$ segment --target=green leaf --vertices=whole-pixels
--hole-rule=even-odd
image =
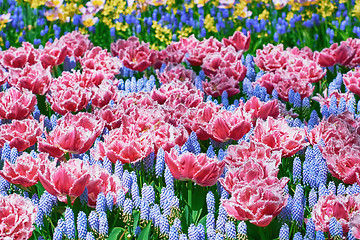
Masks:
[[[134,220],[133,229],[133,233],[135,233],[136,228],[138,225],[139,220],[140,216],[140,215],[139,211],[134,211],[133,214]]]
[[[187,204],[184,208],[184,211],[182,213],[181,220],[181,224],[183,229],[187,229],[188,227],[189,225],[190,227],[191,221],[191,213],[189,209],[189,207]]]
[[[205,188],[198,185],[194,187],[193,196],[197,196],[192,198],[192,204],[191,202],[192,212],[192,217],[193,223],[197,224],[200,219],[202,216],[202,210],[205,209],[206,199],[207,190]]]
[[[42,185],[41,182],[39,182],[34,186],[36,186],[38,195],[39,197],[40,198],[43,193],[44,193],[45,189]]]
[[[145,240],[150,239],[150,238],[151,222],[149,222],[146,227],[142,230],[138,238],[140,240]]]
[[[108,239],[111,240],[117,240],[119,239],[119,235],[124,232],[127,231],[123,228],[119,227],[115,227],[111,232]]]

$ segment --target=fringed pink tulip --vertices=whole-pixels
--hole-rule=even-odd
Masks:
[[[346,66],[350,64],[356,53],[356,49],[352,48],[347,42],[349,41],[342,41],[339,47],[338,43],[335,43],[330,46],[330,48],[325,48],[321,51],[319,52],[315,52],[315,58],[319,64],[323,67],[329,67],[338,64]]]
[[[2,170],[0,170],[0,176],[11,183],[14,184],[20,185],[26,188],[34,185],[39,182],[38,173],[39,166],[43,164],[45,165],[50,164],[47,154],[41,153],[36,158],[25,152],[16,159],[16,163],[12,164],[7,161],[4,162],[4,166]]]
[[[37,206],[32,203],[30,199],[26,198],[14,193],[8,196],[4,196],[0,195],[0,238],[6,240],[20,240],[29,239],[32,235],[34,229],[35,229],[34,225],[36,217],[37,211]]]
[[[346,87],[352,92],[358,95],[360,95],[360,68],[356,68],[355,71],[350,71],[347,73],[343,75],[343,80]]]
[[[170,83],[162,85],[159,89],[151,91],[151,98],[160,104],[163,104],[168,107],[173,108],[180,104],[184,104],[188,108],[195,107],[199,105],[203,100],[203,93],[199,90],[194,87],[195,86],[188,82],[184,83],[176,80]]]
[[[226,47],[230,45],[234,47],[236,50],[237,51],[242,51],[244,52],[248,50],[250,45],[251,38],[250,33],[250,31],[248,31],[246,36],[241,32],[240,31],[236,31],[233,35],[227,38],[223,38],[222,41],[222,42],[225,46]]]
[[[346,195],[348,196],[330,194],[330,195],[323,196],[319,198],[312,211],[311,216],[315,224],[315,230],[318,231],[329,232],[329,226],[331,217],[335,217],[340,224],[341,224],[343,228],[343,232],[346,233],[349,231],[349,222],[351,213],[360,210],[360,203],[358,197],[354,197],[353,195]]]
[[[265,144],[272,148],[273,150],[282,152],[282,157],[289,157],[293,155],[300,150],[304,148],[307,144],[305,141],[305,129],[290,127],[284,118],[274,120],[271,116],[265,121],[259,119],[255,128],[254,129],[254,134],[251,139]]]
[[[202,41],[197,42],[197,43],[193,48],[189,48],[188,50],[190,55],[187,59],[192,66],[200,66],[203,64],[203,60],[207,55],[215,52],[219,52],[223,46],[221,42],[219,42],[216,38],[210,37],[212,38],[202,40]]]
[[[360,239],[360,211],[355,211],[357,212],[352,213],[349,224],[349,227],[351,231],[353,236],[357,239]]]
[[[84,192],[85,188],[89,182],[91,176],[88,169],[88,166],[84,165],[83,161],[79,159],[72,159],[67,162],[62,162],[60,166],[56,167],[56,162],[52,162],[51,164],[41,165],[38,171],[40,181],[46,191],[55,196],[62,202],[67,202],[67,197],[70,197],[72,203]]]
[[[29,119],[25,119],[20,121],[14,120],[9,124],[4,124],[0,125],[0,147],[2,147],[7,141],[12,149],[14,147],[19,151],[23,151],[33,145],[37,142],[37,138],[43,133],[42,127],[43,128],[42,124],[40,124],[35,120]]]
[[[62,115],[71,112],[77,112],[81,110],[86,107],[89,102],[91,98],[91,89],[84,86],[84,82],[75,82],[74,77],[77,73],[64,72],[62,77],[60,77],[51,83],[50,90],[46,96],[48,100],[51,104],[51,108],[56,112]]]
[[[188,133],[184,127],[182,126],[175,127],[168,123],[162,122],[160,122],[157,124],[152,128],[146,131],[144,134],[148,134],[153,139],[155,152],[156,152],[161,148],[165,151],[169,151],[176,145],[180,146],[184,145],[187,140],[189,136]]]
[[[14,87],[8,89],[4,92],[0,92],[0,118],[5,119],[14,119],[21,120],[27,118],[33,110],[37,102],[35,95],[30,92],[26,89],[21,91]]]
[[[252,121],[253,125],[256,125],[256,120],[259,118],[266,120],[268,116],[275,118],[279,117],[280,111],[279,104],[278,100],[273,100],[265,102],[261,102],[257,97],[253,96],[247,101],[246,102],[243,107],[245,111],[251,114]]]
[[[27,65],[21,69],[10,69],[10,78],[9,83],[14,86],[18,87],[20,89],[26,89],[30,90],[34,94],[44,95],[48,91],[52,78],[50,68],[44,68],[40,61],[33,65]]]
[[[147,68],[155,64],[157,57],[157,52],[149,48],[149,44],[144,42],[140,43],[137,37],[131,37],[126,40],[119,40],[115,43],[111,43],[111,51],[114,56],[118,56],[122,61],[124,66],[133,70],[141,72]]]
[[[211,186],[215,184],[222,173],[225,165],[225,161],[220,161],[215,158],[209,158],[203,153],[198,155],[188,152],[179,155],[177,151],[173,148],[170,152],[165,152],[165,161],[171,172],[174,177],[179,180],[190,180],[201,186]]]
[[[102,192],[106,195],[109,193],[111,193],[116,196],[117,193],[121,190],[122,190],[126,193],[128,189],[124,188],[120,179],[115,175],[110,175],[108,171],[102,168],[95,164],[91,166],[90,166],[88,171],[90,174],[90,179],[87,185],[88,195],[88,205],[91,207],[95,207],[96,205],[97,198],[98,194]]]
[[[5,71],[6,70],[1,67],[0,68],[0,86],[7,82],[8,82],[9,78],[9,73]]]
[[[53,67],[59,65],[63,63],[67,54],[67,45],[63,43],[57,41],[60,41],[56,39],[54,43],[48,42],[46,44],[44,48],[44,49],[39,51],[40,56],[39,57],[42,64],[44,68]]]
[[[104,81],[104,82],[96,87],[92,87],[92,95],[91,100],[92,106],[94,106],[100,108],[104,107],[105,105],[109,104],[110,100],[112,100],[114,97],[116,89],[110,82],[106,81]]]
[[[215,114],[220,110],[220,106],[212,102],[202,102],[195,108],[188,109],[188,111],[181,117],[180,122],[185,126],[189,133],[193,132],[192,131],[196,133],[199,140],[206,140],[210,138],[211,134],[208,130],[208,124],[211,120],[214,114]]]
[[[25,67],[26,64],[32,65],[36,63],[37,61],[38,55],[37,51],[32,44],[27,42],[23,42],[21,47],[17,48],[11,47],[9,49],[2,52],[0,57],[0,61],[3,66],[7,69],[21,68]]]
[[[219,73],[209,80],[211,81],[206,81],[202,82],[203,88],[205,93],[214,97],[218,97],[221,96],[224,91],[227,91],[229,97],[230,97],[239,93],[240,92],[239,87],[239,81],[238,81],[232,77],[228,77],[225,73]]]
[[[178,80],[182,82],[194,82],[196,76],[195,72],[189,69],[186,69],[183,65],[179,64],[177,65],[169,64],[164,70],[161,74],[158,70],[156,73],[158,78],[160,82],[164,84],[169,83],[175,80]]]
[[[360,146],[355,144],[350,145],[346,145],[341,141],[331,139],[330,141],[326,142],[326,145],[322,151],[323,156],[326,160],[329,171],[333,177],[335,177],[343,181],[344,183],[349,184],[360,183]]]
[[[256,56],[254,59],[255,64],[262,70],[265,71],[273,72],[280,69],[284,69],[287,67],[288,63],[288,54],[284,51],[282,43],[276,46],[269,44],[262,49],[257,49],[256,52]]]
[[[239,168],[249,160],[252,159],[262,162],[265,164],[273,164],[274,169],[278,168],[278,167],[281,162],[281,152],[277,151],[272,151],[272,149],[266,145],[262,143],[251,141],[249,142],[243,141],[237,145],[230,145],[227,149],[227,154],[224,159],[229,168]]]
[[[101,47],[95,47],[90,50],[87,51],[81,60],[81,65],[83,69],[88,69],[92,70],[101,71],[106,75],[110,74],[115,75],[119,74],[120,70],[120,68],[122,65],[120,60],[116,57],[112,57],[110,53],[108,53],[106,49],[102,49]]]
[[[67,56],[70,56],[68,57],[74,56],[76,60],[78,60],[84,55],[86,51],[92,49],[93,45],[89,39],[88,40],[89,35],[84,35],[77,31],[73,31],[62,36],[57,43],[57,44],[62,45],[62,44],[66,45],[67,49]]]
[[[104,142],[100,142],[98,146],[98,155],[108,157],[114,164],[118,159],[123,163],[132,163],[140,161],[154,151],[153,146],[153,141],[150,136],[145,134],[140,136],[140,134],[135,126],[131,127],[125,127],[121,126],[120,128],[110,131],[109,134],[104,136]]]
[[[280,180],[275,177],[268,177],[262,180],[254,181],[250,184],[246,183],[241,185],[240,184],[236,185],[236,188],[232,189],[232,195],[230,199],[222,200],[222,204],[229,215],[234,217],[238,220],[242,221],[249,220],[249,222],[260,227],[264,227],[269,225],[273,218],[279,214],[281,210],[285,207],[287,203],[288,195],[284,193],[284,188],[289,180],[288,178],[283,178]]]
[[[45,133],[46,139],[38,137],[38,147],[40,151],[49,153],[52,157],[61,157],[67,153],[72,153],[79,154],[84,153],[89,150],[92,145],[97,137],[102,133],[104,126],[104,122],[93,115],[89,113],[80,113],[76,115],[68,113],[63,118],[58,120],[57,125],[54,130],[49,133],[50,134]]]
[[[242,138],[246,133],[250,131],[251,127],[251,119],[250,114],[246,113],[242,109],[238,108],[235,112],[231,112],[223,110],[214,115],[208,124],[208,131],[211,135],[212,139],[219,142],[225,142],[231,139],[234,140],[238,140]]]

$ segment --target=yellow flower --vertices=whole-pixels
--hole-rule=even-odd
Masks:
[[[332,16],[333,13],[336,9],[335,5],[330,2],[330,0],[323,0],[319,2],[320,9],[319,10],[320,15],[325,18],[331,16]]]
[[[155,29],[155,38],[159,40],[160,42],[165,44],[168,45],[171,43],[172,39],[172,31],[165,26],[166,27],[162,27],[160,23],[159,25],[158,22],[154,21],[153,22],[152,28]]]
[[[48,1],[46,0],[24,0],[24,1],[29,3],[31,8],[37,8],[41,6],[46,5],[44,4]]]
[[[267,20],[269,16],[269,10],[268,12],[265,8],[262,13],[259,15],[258,19],[261,20],[262,19]]]
[[[205,29],[209,32],[218,32],[216,27],[215,25],[215,21],[213,17],[212,18],[210,14],[207,14],[204,21],[204,25]]]
[[[79,30],[80,33],[85,35],[86,34],[88,33],[87,29],[83,27],[80,27]]]
[[[194,3],[192,2],[189,4],[187,4],[185,3],[186,12],[188,12],[189,9],[194,7]]]
[[[294,16],[294,13],[292,12],[288,12],[287,17],[286,15],[286,19],[289,23],[290,21]]]
[[[157,50],[159,50],[159,47],[154,43],[150,45],[150,49]]]
[[[129,26],[126,22],[124,23],[120,22],[116,22],[115,25],[116,32],[117,31],[122,31],[122,32],[126,31],[129,27]]]
[[[360,21],[360,0],[356,0],[354,8],[352,11],[352,16],[354,16],[358,18]]]
[[[189,36],[192,32],[193,31],[193,27],[185,27],[181,30],[177,30],[177,36],[180,40],[180,38],[185,38]]]
[[[246,2],[242,1],[239,2],[241,3],[237,3],[234,8],[235,8],[234,11],[234,17],[236,18],[238,17],[245,18],[247,14],[246,13],[244,10],[246,7]]]

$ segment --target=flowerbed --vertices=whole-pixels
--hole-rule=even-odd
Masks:
[[[170,2],[92,1],[86,2],[38,1],[0,3],[6,14],[1,16],[0,91],[0,239],[191,239],[360,239],[360,120],[360,75],[359,2],[310,1],[236,2]]]

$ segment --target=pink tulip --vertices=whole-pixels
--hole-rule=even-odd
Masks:
[[[266,120],[266,118],[270,116],[274,118],[276,118],[279,116],[280,112],[278,100],[273,100],[266,102],[261,102],[257,97],[253,96],[247,101],[246,102],[244,106],[243,106],[245,111],[251,114],[252,121],[253,125],[256,125],[256,120],[259,118]]]
[[[30,199],[26,198],[14,193],[8,196],[4,196],[0,195],[0,238],[6,240],[11,240],[9,239],[18,240],[29,239],[32,235],[33,230],[35,229],[34,225],[36,217],[37,211],[37,207],[32,203]]]
[[[282,152],[282,157],[289,157],[293,155],[297,152],[302,149],[307,145],[305,141],[305,133],[304,129],[291,127],[289,126],[284,118],[274,120],[271,116],[265,121],[259,119],[255,128],[254,129],[254,134],[252,140],[260,142],[265,144],[272,148],[273,150]]]
[[[20,185],[24,187],[29,187],[37,184],[39,180],[38,175],[38,170],[41,164],[49,164],[48,155],[41,152],[36,159],[29,154],[25,152],[16,159],[16,163],[12,164],[7,161],[4,162],[3,170],[0,171],[0,176],[2,177],[11,183]]]
[[[141,72],[147,68],[155,64],[157,57],[157,52],[149,48],[149,44],[144,42],[140,43],[137,37],[131,37],[126,40],[119,40],[115,43],[111,43],[111,51],[114,56],[118,56],[123,61],[123,65],[128,68]]]
[[[10,84],[19,88],[20,89],[26,89],[30,90],[34,94],[44,95],[48,91],[50,83],[52,79],[50,68],[44,68],[40,62],[33,65],[29,65],[27,64],[24,68],[20,69],[10,69],[10,75],[11,77],[9,81]]]
[[[159,89],[151,91],[151,98],[160,104],[163,104],[168,107],[173,108],[179,104],[183,104],[189,108],[198,106],[203,100],[203,93],[199,90],[194,87],[194,85],[189,82],[181,82],[177,80],[173,80],[173,81],[167,84],[163,84]]]
[[[160,122],[154,126],[150,129],[143,133],[147,134],[153,139],[155,152],[156,152],[161,148],[165,151],[169,151],[176,145],[180,146],[184,145],[187,140],[189,136],[188,133],[184,127],[182,126],[175,127],[168,123],[162,122]]]
[[[256,50],[256,56],[254,59],[255,64],[262,70],[265,71],[273,72],[280,69],[284,69],[287,67],[288,63],[288,56],[287,52],[283,50],[283,46],[284,45],[280,44],[276,46],[269,44],[265,46],[264,46],[263,50],[259,49]]]
[[[250,184],[246,183],[241,185],[236,185],[236,189],[233,189],[231,198],[229,199],[222,200],[222,204],[229,215],[234,217],[238,220],[249,220],[249,222],[260,227],[264,227],[270,224],[273,218],[279,214],[282,209],[286,206],[288,195],[284,194],[284,188],[289,180],[288,178],[283,178],[280,180],[275,177],[268,177],[262,180],[255,181]]]
[[[185,127],[188,131],[190,134],[192,131],[196,133],[199,140],[206,140],[210,138],[211,134],[208,129],[208,124],[214,115],[220,110],[220,106],[212,102],[202,102],[195,108],[191,108],[181,117],[180,121]]]
[[[59,65],[63,63],[67,54],[67,47],[65,43],[59,42],[60,41],[56,39],[54,43],[48,42],[46,44],[44,48],[44,49],[39,51],[40,56],[39,57],[42,64],[44,68],[53,67]]]
[[[354,144],[345,145],[342,141],[338,141],[331,139],[330,141],[326,142],[326,146],[322,151],[323,156],[326,160],[327,165],[332,176],[333,176],[341,180],[347,184],[353,184],[357,182],[360,183],[360,145]]]
[[[272,149],[263,143],[251,141],[249,142],[242,141],[240,144],[234,145],[230,145],[227,149],[227,154],[224,159],[224,160],[228,165],[229,168],[240,168],[244,164],[251,159],[255,159],[255,160],[263,162],[265,164],[274,164],[273,170],[277,168],[281,162],[281,152],[277,151],[272,151]]]
[[[7,82],[8,82],[9,78],[9,73],[5,71],[6,70],[1,67],[0,68],[0,86]]]
[[[164,84],[169,83],[175,80],[178,80],[182,82],[194,82],[196,75],[194,71],[187,69],[182,65],[180,64],[177,65],[169,64],[164,70],[161,74],[158,70],[156,73],[158,78],[160,82]]]
[[[108,50],[103,49],[100,47],[95,47],[87,51],[81,60],[81,65],[83,69],[87,69],[92,70],[101,71],[106,75],[111,75],[109,74],[115,75],[119,74],[120,70],[120,68],[122,65],[120,60],[116,57],[112,57],[111,54],[106,51]]]
[[[219,52],[223,46],[221,42],[219,42],[216,38],[210,37],[212,38],[202,40],[202,41],[197,42],[197,43],[193,48],[189,48],[188,50],[190,55],[187,59],[192,66],[200,66],[203,64],[203,60],[207,55],[215,52]]]
[[[356,211],[351,214],[350,222],[349,223],[349,227],[352,232],[352,234],[356,239],[360,239],[360,211]]]
[[[177,42],[174,42],[169,45],[173,47],[173,48],[184,53],[189,53],[190,49],[195,48],[200,41],[192,34],[192,35],[186,38],[179,38],[181,39]]]
[[[165,152],[165,161],[174,177],[179,180],[190,180],[201,186],[211,186],[215,184],[222,173],[225,165],[225,161],[219,161],[215,158],[209,158],[203,153],[198,155],[188,152],[178,155],[178,153],[175,149],[171,149],[170,153]]]
[[[225,46],[226,47],[230,45],[234,47],[236,50],[237,51],[247,51],[249,48],[250,42],[251,40],[250,31],[248,31],[246,37],[242,32],[238,31],[234,31],[236,32],[231,36],[227,38],[223,38],[222,41],[222,42]]]
[[[81,110],[86,107],[89,102],[91,98],[91,89],[84,86],[85,82],[75,82],[74,79],[77,74],[76,72],[74,73],[64,72],[62,76],[55,80],[51,83],[50,90],[46,96],[51,104],[51,108],[56,112],[62,115],[71,112],[77,112]]]
[[[89,35],[84,35],[77,31],[72,31],[74,32],[68,33],[66,34],[61,37],[57,43],[56,41],[57,44],[62,45],[62,44],[66,45],[67,49],[67,56],[74,56],[76,60],[78,60],[84,55],[86,51],[92,49],[93,45],[89,39],[88,40]]]
[[[269,177],[276,177],[279,170],[278,168],[281,162],[281,155],[277,154],[275,159],[275,155],[272,159],[259,159],[253,158],[243,159],[244,162],[238,163],[236,167],[231,164],[225,178],[218,179],[221,184],[226,190],[228,193],[232,194],[237,191],[237,186],[242,186],[248,184],[253,184],[254,182],[261,181]]]
[[[92,95],[91,100],[92,106],[99,107],[99,108],[103,107],[109,103],[114,97],[116,89],[110,82],[105,81],[96,87],[92,87]]]
[[[332,137],[333,138],[339,139],[347,143],[353,143],[357,142],[356,137],[356,129],[360,126],[359,122],[355,119],[353,114],[348,111],[342,113],[337,115],[332,115],[328,118],[321,121],[308,135],[309,142],[313,145],[319,143],[323,139],[325,143],[329,141]]]
[[[210,53],[203,59],[203,63],[201,66],[205,74],[211,78],[212,78],[221,73],[223,73],[229,78],[233,78],[239,82],[243,80],[246,76],[247,68],[242,64],[241,59],[241,54],[235,51],[235,49],[231,46],[221,49],[219,52]]]
[[[350,64],[356,53],[356,49],[352,48],[349,44],[349,40],[341,42],[340,47],[337,42],[333,44],[328,48],[324,48],[321,52],[317,52],[315,53],[315,57],[318,63],[323,67],[328,67],[333,66],[336,64],[344,65],[346,66]]]
[[[180,64],[183,60],[185,56],[185,52],[181,51],[181,49],[178,49],[177,44],[176,46],[173,42],[172,44],[168,45],[165,49],[158,52],[158,58],[155,64],[155,68],[159,69],[160,68],[162,63],[169,64],[176,64],[176,65]]]
[[[349,222],[351,213],[354,212],[359,211],[360,207],[360,203],[357,198],[352,195],[342,196],[344,195],[337,195],[330,194],[332,195],[328,195],[320,197],[318,201],[313,208],[311,216],[314,221],[315,225],[315,230],[318,231],[329,232],[329,225],[331,217],[335,217],[340,224],[341,224],[343,228],[343,232],[346,233],[349,231]]]
[[[358,95],[360,95],[360,68],[356,68],[355,71],[350,71],[347,73],[343,75],[343,78],[345,86],[352,92]]]
[[[33,110],[33,109],[37,102],[35,95],[25,89],[21,91],[13,87],[8,89],[4,92],[0,92],[0,118],[7,119],[14,119],[21,120],[27,118]]]
[[[211,81],[206,81],[202,82],[202,85],[205,93],[214,97],[218,97],[221,96],[224,91],[227,91],[229,97],[230,97],[239,93],[240,92],[239,87],[239,81],[238,81],[232,77],[228,77],[225,73],[219,73],[214,76],[214,77],[209,80]]]
[[[4,124],[0,125],[0,147],[2,147],[7,141],[12,149],[14,147],[19,151],[23,151],[33,145],[37,142],[37,138],[43,133],[42,127],[43,128],[42,124],[38,124],[36,120],[29,119],[25,119],[20,121],[15,120],[8,124]]]
[[[44,165],[46,164],[41,165],[38,171],[40,181],[46,191],[55,196],[62,202],[67,202],[67,196],[69,196],[72,203],[84,192],[85,188],[89,182],[90,178],[90,174],[88,168],[81,159],[72,159],[67,162],[62,162],[60,166],[56,167],[56,162],[52,162],[51,164]]]
[[[104,126],[103,121],[97,118],[93,115],[89,113],[80,113],[76,115],[69,113],[62,118],[58,120],[57,125],[54,130],[49,133],[45,133],[46,139],[38,137],[38,147],[40,151],[44,152],[48,152],[51,156],[56,157],[60,157],[69,152],[70,153],[80,154],[85,152],[90,149],[96,138],[102,133]]]
[[[2,65],[7,69],[21,68],[25,67],[26,64],[32,65],[36,63],[37,62],[38,54],[37,50],[36,50],[32,44],[27,42],[23,42],[21,47],[17,48],[11,47],[3,52],[2,53],[0,59]]]
[[[104,142],[100,142],[98,146],[98,155],[108,157],[114,164],[118,159],[123,163],[133,163],[142,160],[152,152],[154,151],[153,146],[152,140],[148,134],[140,135],[136,126],[127,127],[121,126],[121,127],[113,130],[109,132],[109,134],[104,136]]]
[[[231,139],[234,140],[238,140],[242,138],[246,133],[250,131],[251,127],[251,121],[250,114],[247,113],[240,108],[238,108],[235,112],[231,112],[224,110],[220,111],[216,114],[213,115],[208,125],[208,131],[211,135],[212,139],[219,142],[225,142]]]
[[[88,171],[90,174],[90,179],[87,185],[88,195],[88,205],[95,208],[98,194],[102,192],[106,195],[109,193],[111,193],[115,195],[121,190],[123,190],[126,194],[127,190],[123,187],[122,183],[119,178],[115,175],[110,175],[107,170],[104,169],[95,164],[91,166],[90,166]]]
[[[319,102],[321,109],[325,104],[329,109],[331,101],[334,95],[337,101],[336,104],[339,105],[341,98],[344,98],[347,104],[354,95],[352,92],[348,91],[346,93],[342,93],[337,90],[333,91],[329,94],[328,93],[328,89],[325,89],[322,94],[317,93],[317,95],[313,97],[312,96],[312,100]]]

